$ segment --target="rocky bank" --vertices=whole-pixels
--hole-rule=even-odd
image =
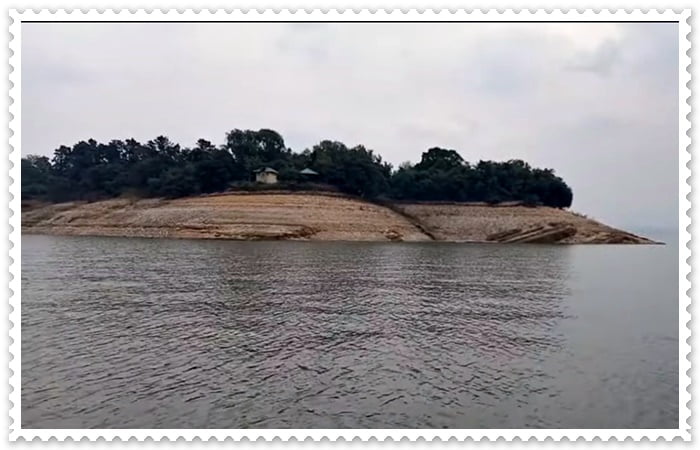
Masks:
[[[40,204],[22,203],[22,232],[45,234],[256,240],[384,241],[426,241],[520,243],[616,243],[647,244],[653,241],[600,223],[568,211],[545,207],[529,207],[513,205],[494,206],[470,204],[404,203],[380,205],[341,195],[328,193],[229,193],[169,200],[163,199],[116,199],[94,202],[77,202],[54,204]]]

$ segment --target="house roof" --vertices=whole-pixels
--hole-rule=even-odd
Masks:
[[[300,173],[304,175],[317,175],[319,174],[315,171],[309,168],[306,168],[300,171]]]
[[[256,173],[273,173],[277,174],[279,172],[274,169],[269,167],[264,167],[266,168],[261,168],[254,171]]]

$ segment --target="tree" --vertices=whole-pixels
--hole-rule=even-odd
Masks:
[[[504,162],[480,161],[474,166],[465,161],[456,151],[437,148],[432,148],[423,154],[420,162],[414,166],[405,163],[391,176],[391,195],[398,199],[438,201],[460,201],[485,202],[493,204],[506,201],[519,201],[529,204],[543,204],[555,207],[570,207],[572,198],[571,189],[550,169],[532,169],[529,164],[521,160],[512,160]]]
[[[185,159],[190,163],[193,177],[200,191],[204,193],[210,193],[225,190],[234,179],[235,171],[235,166],[233,157],[229,152],[223,149],[218,149],[208,141],[200,139],[194,149],[185,152]]]
[[[152,178],[148,180],[149,188],[155,195],[173,198],[196,194],[200,192],[200,188],[197,182],[194,168],[191,164],[187,164],[181,167],[174,167],[167,169],[159,178]]]
[[[258,131],[234,129],[226,134],[226,141],[224,148],[230,152],[234,160],[234,166],[235,178],[242,180],[249,179],[253,171],[267,165],[273,166],[281,160],[287,160],[291,153],[285,146],[282,136],[278,133],[272,130],[266,129],[262,129]]]
[[[248,130],[233,129],[226,134],[226,142],[219,147],[201,138],[193,148],[183,148],[165,136],[159,136],[143,144],[133,139],[111,141],[105,144],[90,140],[78,142],[71,147],[61,146],[54,151],[53,159],[37,156],[23,158],[21,164],[22,197],[58,201],[112,197],[130,193],[146,196],[162,196],[171,197],[224,191],[236,181],[250,180],[254,169],[269,166],[278,170],[281,182],[292,184],[306,181],[298,173],[308,166],[320,174],[315,180],[339,191],[369,199],[388,198],[411,200],[497,203],[505,201],[519,201],[529,204],[541,204],[561,208],[569,207],[573,199],[571,188],[550,169],[532,168],[528,163],[516,159],[503,162],[481,161],[472,166],[456,150],[433,147],[424,152],[419,163],[403,162],[396,171],[375,152],[361,145],[350,147],[339,141],[325,140],[300,153],[294,153],[286,146],[282,136],[272,129]]]
[[[33,198],[40,197],[47,194],[49,188],[51,173],[51,168],[50,161],[45,157],[31,155],[26,158],[22,158],[21,163],[21,194],[23,198]]]
[[[335,141],[325,140],[314,146],[309,155],[311,168],[320,174],[320,181],[337,187],[343,192],[368,198],[375,198],[388,191],[389,181],[391,174],[391,166],[384,163],[378,155],[362,146],[357,146],[349,149],[345,144]]]
[[[426,170],[430,169],[447,170],[462,166],[464,162],[463,158],[454,150],[449,150],[436,147],[430,149],[422,155],[421,162],[416,165],[416,170]]]

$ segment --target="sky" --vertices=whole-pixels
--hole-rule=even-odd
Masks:
[[[327,138],[373,149],[397,167],[402,161],[418,162],[423,151],[436,146],[457,150],[467,161],[522,159],[537,167],[551,168],[571,186],[575,196],[572,209],[612,225],[636,228],[678,228],[679,99],[678,24],[634,24],[378,23],[372,24],[286,23],[134,24],[26,23],[22,25],[22,154],[52,155],[55,148],[91,138],[101,142],[130,138],[146,141],[162,134],[184,146],[192,146],[200,137],[221,145],[228,130],[271,128],[282,134],[288,147],[300,152]]]

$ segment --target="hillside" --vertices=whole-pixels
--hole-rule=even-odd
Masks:
[[[91,235],[254,240],[263,239],[299,239],[365,241],[382,241],[396,239],[411,241],[431,240],[404,217],[391,210],[377,205],[339,196],[303,194],[226,194],[183,198],[172,200],[155,199],[133,200],[117,199],[91,203],[65,203],[32,208],[22,213],[23,232],[76,235]]]
[[[605,225],[581,215],[566,210],[548,207],[500,206],[456,204],[414,204],[398,204],[397,209],[419,221],[438,240],[513,243],[523,242],[538,243],[567,243],[572,244],[595,243],[616,243],[649,244],[654,242],[648,239]]]
[[[236,193],[182,198],[173,200],[157,199],[116,199],[89,203],[81,202],[22,206],[22,232],[47,234],[220,239],[253,240],[386,241],[425,241],[529,243],[654,243],[649,240],[599,223],[567,211],[548,207],[499,206],[448,204],[403,203],[383,206],[340,195],[313,193]]]

